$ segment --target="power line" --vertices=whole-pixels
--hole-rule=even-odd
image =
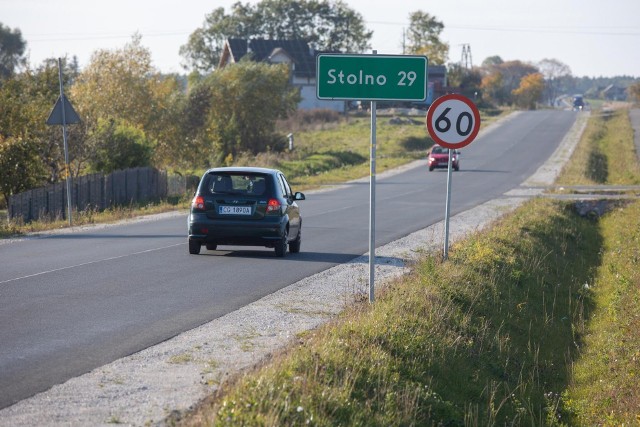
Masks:
[[[640,36],[640,29],[637,27],[615,27],[611,26],[593,27],[579,27],[565,26],[561,27],[553,26],[538,26],[534,27],[526,26],[522,27],[498,26],[457,25],[456,25],[445,25],[445,30],[451,29],[458,30],[498,31],[499,32],[521,32],[571,34],[598,35]],[[402,26],[406,27],[408,24],[404,23],[385,21],[365,21],[365,23],[372,24],[385,25]]]

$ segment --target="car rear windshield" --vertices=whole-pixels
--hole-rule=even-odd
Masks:
[[[203,191],[207,191],[211,194],[227,194],[246,195],[261,196],[265,194],[267,190],[268,176],[261,174],[233,173],[209,173],[203,187]]]

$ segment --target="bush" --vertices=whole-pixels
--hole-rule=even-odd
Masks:
[[[151,166],[152,147],[152,143],[142,130],[124,122],[120,122],[113,120],[100,120],[97,130],[92,136],[96,149],[91,164],[93,169],[98,172],[109,173],[116,170],[139,167]]]

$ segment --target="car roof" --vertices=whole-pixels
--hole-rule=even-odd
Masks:
[[[219,172],[236,173],[246,173],[250,174],[254,173],[269,174],[274,175],[272,174],[282,173],[276,169],[265,168],[259,167],[217,167],[215,168],[211,168],[206,171],[206,174]]]

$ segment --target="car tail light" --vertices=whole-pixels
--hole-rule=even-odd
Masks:
[[[196,209],[200,209],[204,210],[205,206],[204,196],[195,196],[192,202],[192,208]]]
[[[266,211],[267,213],[279,211],[281,207],[281,203],[276,199],[271,199],[270,198],[267,204],[267,209]]]

